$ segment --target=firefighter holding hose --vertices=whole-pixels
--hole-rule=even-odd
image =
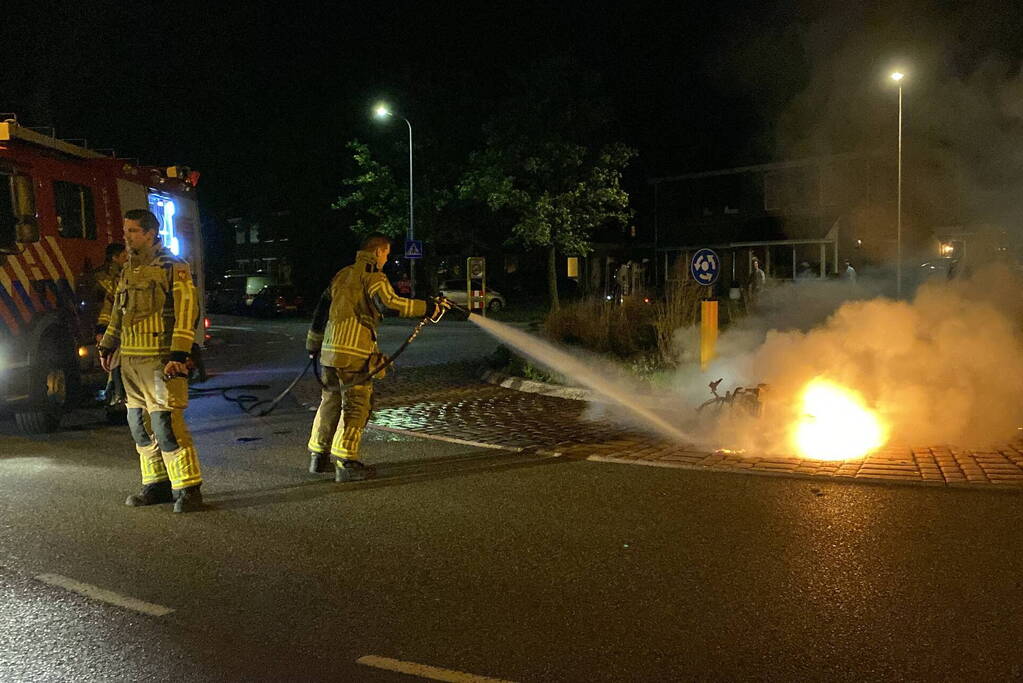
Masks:
[[[377,327],[385,312],[408,318],[429,316],[435,318],[452,307],[443,297],[428,301],[400,297],[394,291],[382,269],[390,254],[391,240],[386,235],[375,233],[366,237],[356,255],[355,263],[339,271],[318,302],[306,341],[306,349],[311,356],[319,355],[323,369],[321,401],[313,422],[308,447],[311,456],[309,468],[311,473],[329,472],[333,461],[336,481],[354,481],[373,477],[374,469],[363,464],[359,454],[360,441],[371,411],[372,376],[384,376],[375,370],[388,361],[377,347]]]

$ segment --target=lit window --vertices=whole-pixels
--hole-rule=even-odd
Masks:
[[[579,261],[578,257],[567,257],[567,277],[572,278],[579,278]]]

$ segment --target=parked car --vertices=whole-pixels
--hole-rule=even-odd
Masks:
[[[468,306],[468,296],[465,279],[457,279],[443,282],[441,286],[441,294],[460,306]],[[507,305],[503,295],[493,289],[488,288],[485,295],[487,311],[494,312],[502,309]],[[472,287],[474,291],[478,291],[483,287],[480,280],[472,280]]]
[[[304,300],[293,285],[268,285],[259,291],[251,301],[250,310],[253,315],[264,317],[273,317],[285,315],[297,315],[303,312]]]
[[[243,313],[247,312],[257,293],[267,286],[277,284],[274,276],[263,274],[252,275],[226,275],[222,278],[209,284],[207,295],[207,310],[211,312],[228,313]]]

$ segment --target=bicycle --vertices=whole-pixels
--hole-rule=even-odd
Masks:
[[[717,390],[723,378],[719,378],[708,385],[714,397],[707,400],[697,408],[697,413],[702,413],[705,408],[712,407],[714,414],[719,414],[726,405],[730,411],[737,406],[753,417],[760,417],[762,413],[762,394],[766,392],[768,385],[762,383],[753,388],[749,387],[737,387],[731,392],[726,392],[724,396],[720,395]]]

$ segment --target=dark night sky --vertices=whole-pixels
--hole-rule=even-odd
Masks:
[[[423,135],[442,140],[470,140],[502,91],[504,73],[547,55],[567,54],[601,74],[619,115],[618,137],[641,150],[630,181],[638,189],[646,177],[769,160],[801,146],[807,116],[830,116],[863,106],[865,122],[879,109],[890,119],[891,95],[879,84],[885,68],[898,57],[912,61],[930,83],[961,82],[992,58],[1002,65],[999,84],[1019,83],[1020,14],[1001,2],[948,3],[820,3],[767,1],[756,5],[718,0],[677,3],[669,10],[660,3],[428,3],[394,2],[249,5],[232,10],[209,10],[204,3],[89,2],[4,4],[0,111],[16,111],[26,125],[55,125],[60,137],[88,138],[90,143],[148,163],[186,163],[202,171],[201,196],[207,211],[223,216],[273,197],[277,204],[328,202],[343,175],[344,141],[354,137],[378,144],[391,134],[369,120],[369,106],[380,95],[390,96]],[[844,101],[835,93],[854,93]]]

